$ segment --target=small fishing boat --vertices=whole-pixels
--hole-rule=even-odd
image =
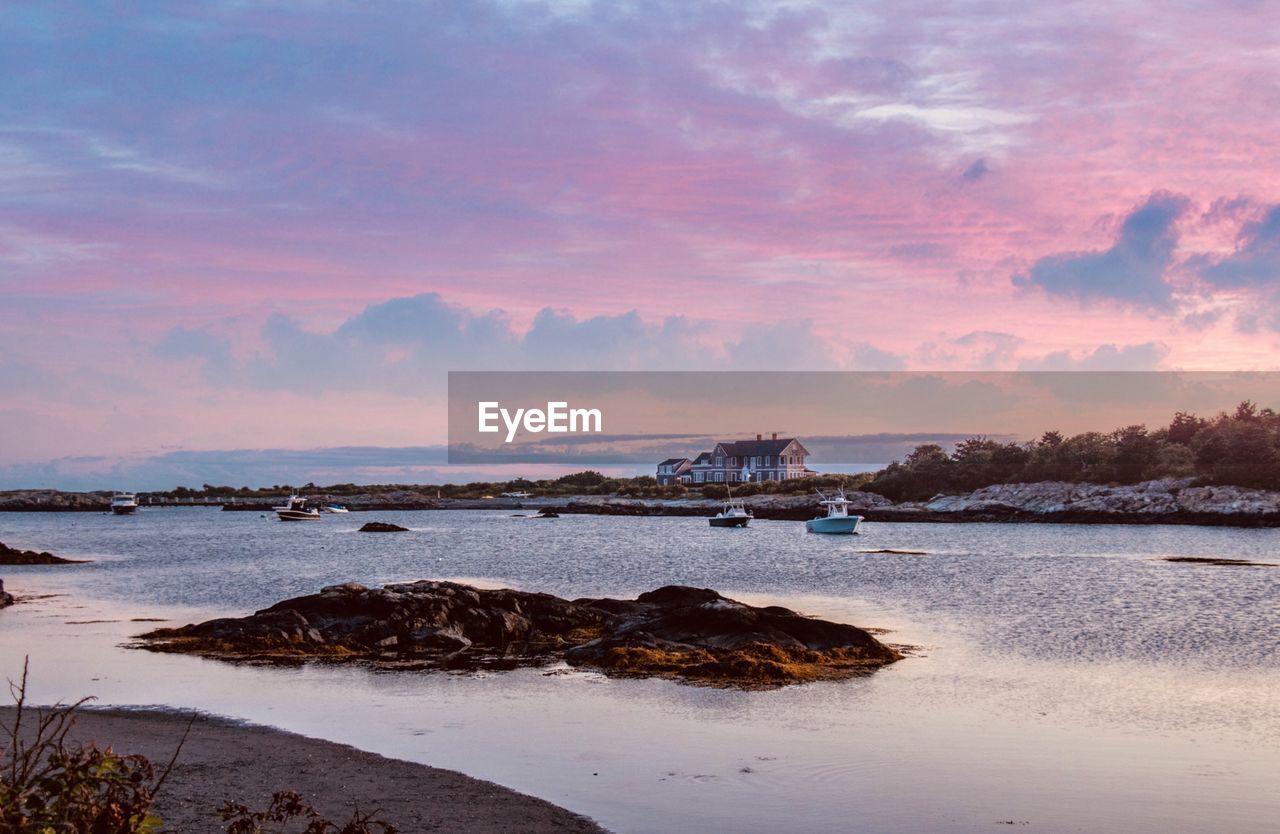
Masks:
[[[746,527],[753,518],[751,511],[745,508],[742,499],[735,499],[731,497],[726,500],[721,511],[708,519],[711,527]]]
[[[138,510],[138,506],[136,498],[136,494],[125,492],[115,492],[112,497],[110,504],[110,509],[113,514],[120,515],[133,514]]]
[[[334,503],[324,505],[323,510],[324,513],[340,514],[349,512],[348,508],[342,505]]]
[[[295,521],[318,520],[322,517],[319,509],[307,509],[305,500],[296,495],[290,497],[285,506],[272,507],[281,521]]]
[[[813,533],[840,534],[856,534],[859,526],[863,520],[862,516],[850,515],[848,510],[850,502],[845,495],[842,487],[833,497],[829,498],[819,491],[820,503],[828,509],[825,516],[817,517],[806,522],[806,531]]]

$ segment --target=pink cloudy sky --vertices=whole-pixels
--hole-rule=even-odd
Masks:
[[[64,458],[269,447],[420,446],[444,442],[443,376],[448,369],[1275,369],[1280,330],[1280,47],[1280,12],[1267,2],[1069,3],[665,3],[567,2],[239,3],[149,3],[145,13],[97,3],[5,3],[0,21],[0,467]]]

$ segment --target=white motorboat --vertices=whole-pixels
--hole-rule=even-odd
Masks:
[[[272,507],[281,521],[295,521],[318,520],[322,517],[319,509],[307,509],[305,500],[294,494],[288,500],[285,506]]]
[[[753,518],[752,512],[745,507],[742,499],[735,499],[729,498],[724,504],[721,511],[708,519],[711,527],[740,527],[745,528]]]
[[[133,514],[138,510],[138,506],[136,498],[136,494],[127,492],[115,492],[112,497],[110,504],[110,509],[113,514],[120,515]]]
[[[730,487],[726,484],[726,499],[720,512],[708,519],[711,527],[745,528],[754,517],[752,512],[745,507],[742,499],[734,499]]]
[[[322,509],[324,513],[338,514],[347,513],[350,511],[345,506],[335,503],[325,504]]]
[[[833,497],[829,498],[819,491],[818,494],[821,499],[819,503],[827,508],[826,516],[817,517],[806,522],[806,532],[833,534],[853,534],[858,532],[858,527],[863,520],[862,516],[850,515],[848,510],[850,502],[845,495],[842,487]]]

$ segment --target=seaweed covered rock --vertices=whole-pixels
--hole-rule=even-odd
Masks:
[[[551,595],[503,589],[490,591],[452,582],[423,580],[371,589],[356,583],[325,587],[320,593],[283,601],[246,617],[218,619],[174,629],[160,629],[141,636],[143,648],[231,659],[288,662],[307,658],[358,659],[389,665],[444,669],[472,665],[532,665],[559,659],[618,675],[671,677],[698,683],[755,687],[853,675],[899,660],[900,654],[857,627],[810,618],[778,606],[752,607],[709,590],[670,585],[641,595],[634,600],[596,599],[565,600]]]
[[[475,661],[509,657],[536,660],[599,635],[606,613],[548,595],[505,590],[484,590],[457,583],[424,580],[370,589],[355,582],[323,588],[321,593],[283,601],[247,617],[218,619],[174,629],[160,629],[143,636],[148,648],[229,657],[269,658],[295,656],[329,656],[424,662],[448,666],[464,651]]]
[[[843,677],[871,670],[900,659],[901,655],[859,627],[807,617],[780,606],[755,607],[729,599],[710,589],[668,586],[640,595],[634,603],[619,605],[613,600],[587,601],[593,605],[610,604],[616,614],[606,635],[566,651],[566,660],[572,664],[590,665],[621,674],[648,675],[657,674],[713,684],[768,684]]]

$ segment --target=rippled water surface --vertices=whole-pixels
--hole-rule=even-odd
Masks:
[[[0,613],[0,663],[11,670],[29,650],[49,699],[93,692],[109,703],[192,706],[269,723],[491,778],[590,814],[616,830],[848,830],[855,816],[871,831],[987,830],[1012,820],[1045,831],[1268,831],[1280,816],[1280,626],[1280,531],[1162,526],[871,524],[854,538],[808,536],[798,522],[756,522],[747,530],[711,529],[702,519],[568,516],[555,520],[525,519],[498,512],[409,512],[331,516],[318,523],[283,524],[253,513],[167,508],[122,518],[93,514],[0,514],[0,542],[95,560],[79,566],[2,569],[11,590],[61,594]],[[778,602],[815,614],[891,630],[885,639],[919,647],[913,656],[866,679],[758,693],[706,690],[660,681],[621,681],[559,668],[490,675],[376,674],[357,668],[256,669],[118,648],[139,626],[127,620],[148,615],[183,620],[218,613],[241,613],[339,581],[377,583],[425,577],[459,578],[569,596],[628,596],[669,582],[705,586],[751,602]],[[1165,556],[1223,557],[1268,562],[1277,567],[1225,567],[1167,562]],[[374,517],[412,528],[403,534],[359,534],[355,528]]]

